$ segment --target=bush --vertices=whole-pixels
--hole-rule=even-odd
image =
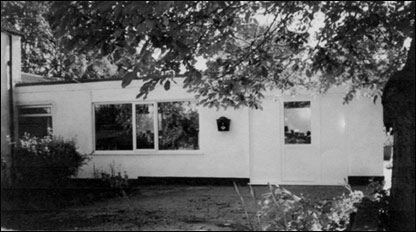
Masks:
[[[377,181],[371,180],[370,179],[371,182],[368,187],[368,188],[372,190],[372,196],[373,196],[371,200],[378,210],[378,230],[381,231],[390,231],[391,229],[391,211],[390,213],[391,202],[390,189],[384,189],[384,183],[381,183]]]
[[[38,138],[27,133],[25,135],[21,138],[19,140],[15,149],[15,154],[13,158],[14,166],[14,172],[16,176],[15,184],[19,186],[30,187],[51,187],[62,186],[66,184],[68,179],[76,175],[79,168],[88,160],[88,156],[80,154],[76,149],[75,140],[64,140],[61,138],[52,137],[51,134],[42,138]]]
[[[348,195],[343,194],[342,196],[329,200],[325,200],[313,201],[302,196],[297,196],[284,188],[280,186],[270,186],[270,192],[263,195],[261,200],[258,203],[259,208],[255,219],[249,219],[247,211],[245,210],[246,216],[249,222],[250,230],[269,231],[331,231],[335,230],[340,231],[349,229],[350,223],[350,215],[356,212],[356,205],[360,203],[364,195],[361,191],[353,191],[347,184],[346,188],[350,191]],[[244,201],[239,193],[238,189],[235,185],[238,194],[239,194],[244,206]],[[255,199],[253,191],[251,188],[251,196]],[[251,222],[256,220],[256,224]]]

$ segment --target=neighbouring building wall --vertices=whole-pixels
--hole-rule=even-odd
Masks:
[[[304,93],[294,97],[276,93],[268,93],[263,102],[263,110],[254,110],[245,108],[237,110],[230,109],[220,110],[198,107],[199,117],[199,151],[156,151],[94,152],[94,131],[93,104],[103,103],[144,102],[135,98],[141,85],[141,81],[135,81],[125,89],[121,89],[121,81],[104,81],[87,83],[20,86],[17,89],[19,105],[52,105],[52,122],[54,133],[65,138],[75,138],[80,151],[84,153],[93,153],[92,158],[88,165],[83,168],[78,177],[85,178],[92,177],[94,169],[109,169],[110,164],[120,171],[126,171],[131,179],[142,176],[165,177],[204,177],[249,178],[252,184],[289,184],[342,185],[348,176],[383,176],[383,141],[382,108],[380,103],[374,104],[371,100],[364,98],[360,99],[356,98],[348,104],[343,104],[343,97],[345,93],[342,89],[334,90],[323,96]],[[285,102],[306,101],[310,106],[310,122],[311,144],[285,144],[285,121],[291,114],[285,115]],[[182,89],[180,79],[177,84],[172,85],[170,91],[165,91],[161,85],[150,93],[145,102],[164,101],[192,100],[193,96]],[[231,127],[229,132],[221,132],[217,130],[216,120],[222,116],[231,119]]]
[[[9,98],[8,85],[8,71],[7,62],[9,59],[8,55],[9,53],[9,36],[5,33],[1,32],[1,90],[1,151],[2,159],[10,154],[8,143],[5,136],[10,134],[10,129],[9,125],[10,121]]]
[[[12,46],[12,58],[11,62],[12,66],[12,73],[13,83],[17,83],[20,79],[21,67],[21,53],[20,36],[9,35],[8,33],[1,32],[1,65],[0,63],[1,71],[1,155],[4,160],[10,165],[10,149],[9,142],[5,139],[8,135],[12,136],[10,130],[10,125],[13,121],[10,117],[10,97],[9,93],[10,87],[9,79],[10,71],[8,64],[10,60],[10,46]],[[2,185],[6,180],[5,173],[2,168]]]

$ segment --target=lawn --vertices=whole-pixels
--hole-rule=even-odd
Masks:
[[[170,231],[181,230],[226,230],[231,231],[248,229],[248,223],[244,215],[244,211],[239,197],[232,186],[187,186],[159,185],[157,186],[140,186],[126,197],[116,197],[95,201],[85,196],[87,200],[70,207],[62,208],[49,206],[45,208],[35,204],[23,204],[17,205],[10,202],[5,202],[2,195],[1,228],[24,230],[134,230]],[[340,186],[283,186],[297,195],[301,194],[312,199],[330,199],[347,192],[345,188]],[[256,213],[256,206],[249,192],[249,187],[240,187],[241,193],[244,197],[250,217]],[[257,198],[263,193],[269,192],[267,186],[254,186]],[[361,191],[366,188],[361,187]]]

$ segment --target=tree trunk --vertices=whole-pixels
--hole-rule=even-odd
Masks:
[[[413,33],[413,38],[405,67],[391,77],[387,83],[383,92],[383,103],[384,119],[385,125],[393,127],[394,133],[394,147],[391,195],[392,199],[390,203],[392,230],[405,231],[415,231],[415,137],[415,58],[415,41]]]

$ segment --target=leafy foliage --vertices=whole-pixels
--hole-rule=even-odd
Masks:
[[[408,2],[388,2],[359,1],[333,2],[304,1],[286,2],[184,1],[156,2],[111,1],[107,2],[95,1],[73,1],[54,4],[53,26],[70,50],[81,51],[93,51],[92,56],[105,57],[118,66],[120,70],[125,70],[123,86],[127,85],[138,76],[145,81],[138,97],[146,96],[159,83],[169,90],[169,78],[180,73],[181,66],[186,69],[184,80],[185,87],[194,92],[202,105],[232,107],[248,106],[254,108],[261,108],[260,101],[268,88],[289,89],[300,86],[324,93],[329,87],[346,83],[351,87],[345,98],[346,102],[363,89],[367,96],[377,96],[392,73],[402,67],[406,58],[403,41],[411,35],[414,15]],[[196,68],[197,57],[208,58],[208,69],[204,72]],[[268,18],[270,22],[264,23],[264,18]],[[313,28],[317,24],[322,26]]]
[[[264,230],[292,230],[301,231],[305,230],[309,231],[314,230],[322,230],[326,231],[341,230],[345,230],[349,224],[350,218],[350,214],[356,210],[355,204],[359,203],[363,197],[363,193],[359,191],[354,191],[350,190],[349,196],[344,195],[332,200],[323,200],[318,202],[314,202],[303,197],[298,197],[282,187],[277,187],[268,194],[264,196],[264,198],[261,202],[261,209],[258,213],[258,215],[264,223],[261,228]]]
[[[19,139],[15,152],[14,160],[14,167],[17,178],[16,183],[18,186],[29,187],[52,187],[58,185],[64,185],[67,181],[67,180],[75,175],[80,167],[89,159],[87,155],[83,155],[77,152],[74,140],[68,141],[58,138],[54,138],[50,135],[40,138],[30,136],[30,134],[26,133],[23,137]]]
[[[384,183],[382,183],[375,181],[371,181],[368,187],[370,189],[372,189],[373,193],[372,192],[373,197],[372,202],[375,203],[378,210],[378,223],[379,227],[378,230],[381,231],[388,231],[392,230],[391,211],[392,207],[391,206],[391,198],[390,189],[384,189]]]
[[[394,71],[402,67],[406,58],[403,42],[413,33],[414,11],[408,2],[397,1],[389,2],[360,1],[322,2],[317,1],[273,2],[199,1],[151,1],[145,2],[123,1],[61,1],[57,2],[37,1],[32,2],[2,1],[2,20],[22,30],[26,35],[23,39],[23,70],[47,76],[58,76],[66,79],[124,77],[122,87],[128,86],[138,76],[145,81],[137,97],[144,97],[160,83],[167,89],[171,86],[169,79],[185,70],[185,87],[195,93],[201,104],[208,106],[238,107],[245,106],[260,108],[264,92],[269,88],[291,90],[300,86],[323,93],[332,86],[346,83],[351,87],[344,100],[349,101],[358,93],[373,97],[380,95],[384,84]],[[208,60],[206,71],[198,70],[196,64],[198,56]]]
[[[54,57],[56,50],[56,44],[50,27],[44,15],[47,13],[51,3],[46,1],[1,1],[1,19],[2,23],[8,23],[24,33],[22,40],[22,60],[23,58],[22,69],[24,72],[33,73],[45,74],[49,72],[52,65],[50,57]]]
[[[299,197],[281,186],[274,186],[270,185],[270,192],[263,195],[258,202],[259,209],[257,212],[255,221],[257,222],[254,226],[251,222],[251,230],[272,231],[336,231],[342,231],[350,228],[350,216],[357,211],[356,205],[360,203],[364,196],[363,192],[359,191],[353,191],[349,185],[345,185],[349,192],[348,196],[344,194],[331,200],[311,200],[302,196]],[[253,190],[251,189],[252,198],[255,199]],[[239,193],[238,188],[235,186],[238,193],[244,202],[244,200]],[[246,217],[250,220],[247,213]]]
[[[78,53],[69,50],[62,46],[60,39],[57,38],[50,26],[49,17],[55,13],[51,11],[52,1],[1,1],[1,18],[2,24],[5,23],[22,32],[22,71],[24,72],[37,74],[48,77],[61,77],[67,79],[76,79],[83,78],[91,79],[117,77],[117,67],[104,58],[100,59],[92,59],[88,52],[82,53]]]

